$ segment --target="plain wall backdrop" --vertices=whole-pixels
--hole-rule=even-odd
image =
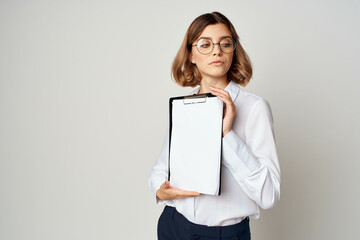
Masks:
[[[275,123],[275,134],[282,175],[281,199],[274,208],[261,211],[260,219],[251,221],[252,239],[285,240],[360,239],[358,225],[360,194],[359,190],[360,144],[360,81],[359,66],[360,60],[359,1],[212,1],[90,1],[0,0],[0,240],[41,240],[156,239],[157,221],[163,207],[155,205],[154,197],[148,186],[148,176],[160,152],[168,123],[168,99],[173,96],[187,94],[193,89],[177,86],[170,77],[171,64],[189,25],[198,15],[218,10],[232,21],[253,64],[254,76],[245,89],[268,100],[271,106]]]

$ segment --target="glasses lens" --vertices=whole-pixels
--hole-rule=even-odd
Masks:
[[[207,54],[211,52],[212,51],[213,45],[211,41],[212,40],[206,39],[200,39],[197,43],[197,48],[199,52],[203,54]]]
[[[222,39],[220,43],[221,50],[225,53],[230,53],[234,51],[235,47],[235,45],[233,39],[227,37],[227,38]]]

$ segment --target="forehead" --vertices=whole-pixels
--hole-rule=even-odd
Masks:
[[[222,23],[216,23],[218,24],[209,25],[206,27],[200,35],[199,38],[203,37],[207,37],[211,39],[219,39],[225,36],[232,36],[231,32],[230,31],[226,25]]]

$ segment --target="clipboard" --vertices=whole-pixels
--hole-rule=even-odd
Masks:
[[[223,102],[214,95],[209,92],[204,94],[196,94],[184,96],[173,97],[169,99],[169,165],[168,179],[173,187],[178,188],[183,190],[196,191],[202,194],[215,195],[220,195],[221,191],[222,144],[223,112]]]

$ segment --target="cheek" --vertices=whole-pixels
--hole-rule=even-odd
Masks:
[[[197,56],[196,60],[196,64],[200,67],[202,68],[207,67],[208,63],[207,65],[208,60],[202,55],[201,56]]]
[[[227,58],[227,67],[230,68],[232,64],[233,58],[233,56],[229,56],[229,58]]]
[[[195,47],[192,49],[192,55],[194,60],[196,61],[200,61],[202,58],[202,54],[199,53]]]
[[[198,63],[204,63],[206,60],[206,55],[201,54],[197,52],[198,53],[196,53],[193,55],[195,59]]]
[[[227,59],[230,66],[232,64],[233,56],[233,54],[229,55]]]

